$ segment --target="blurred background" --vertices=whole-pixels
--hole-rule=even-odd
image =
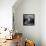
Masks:
[[[46,46],[46,0],[0,0],[0,27],[6,27],[10,29],[14,28],[13,27],[13,20],[12,22],[13,18],[13,13],[14,15],[14,23],[15,27],[14,25],[15,29],[15,30],[13,31],[18,30],[18,32],[22,32],[23,33],[23,37],[26,39],[27,37],[27,39],[31,39],[35,41],[36,46]],[[24,26],[23,23],[23,14],[33,14],[34,12],[35,16],[35,25],[33,26]]]

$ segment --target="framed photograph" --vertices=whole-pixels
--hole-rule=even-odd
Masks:
[[[23,25],[28,26],[33,26],[35,23],[35,14],[23,14]]]

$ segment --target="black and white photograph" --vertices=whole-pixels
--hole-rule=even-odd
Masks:
[[[26,26],[30,25],[28,26],[32,25],[31,26],[35,24],[34,20],[35,22],[35,14],[24,14],[23,17],[23,25],[28,25]]]

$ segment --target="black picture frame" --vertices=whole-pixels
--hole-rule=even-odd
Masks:
[[[23,25],[26,26],[31,26],[35,25],[35,14],[23,14]]]

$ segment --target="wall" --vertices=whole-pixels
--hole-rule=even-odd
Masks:
[[[23,0],[22,4],[21,2],[20,5],[16,8],[13,7],[13,10],[15,22],[14,21],[15,26],[15,30],[18,30],[18,32],[22,32],[23,34],[23,36],[26,40],[26,38],[29,39],[34,40],[36,45],[37,46],[41,46],[41,21],[40,23],[41,19],[40,21],[41,17],[41,1],[39,0]],[[33,26],[24,26],[23,23],[23,16],[24,12],[26,14],[33,14],[34,12],[35,16],[35,25]],[[15,4],[14,6],[16,6]]]
[[[15,0],[0,0],[0,27],[6,27],[10,29],[12,28],[12,8],[13,4],[17,1]]]
[[[46,46],[46,0],[42,0],[41,3],[41,37],[42,39],[41,38],[42,42],[42,46]]]

